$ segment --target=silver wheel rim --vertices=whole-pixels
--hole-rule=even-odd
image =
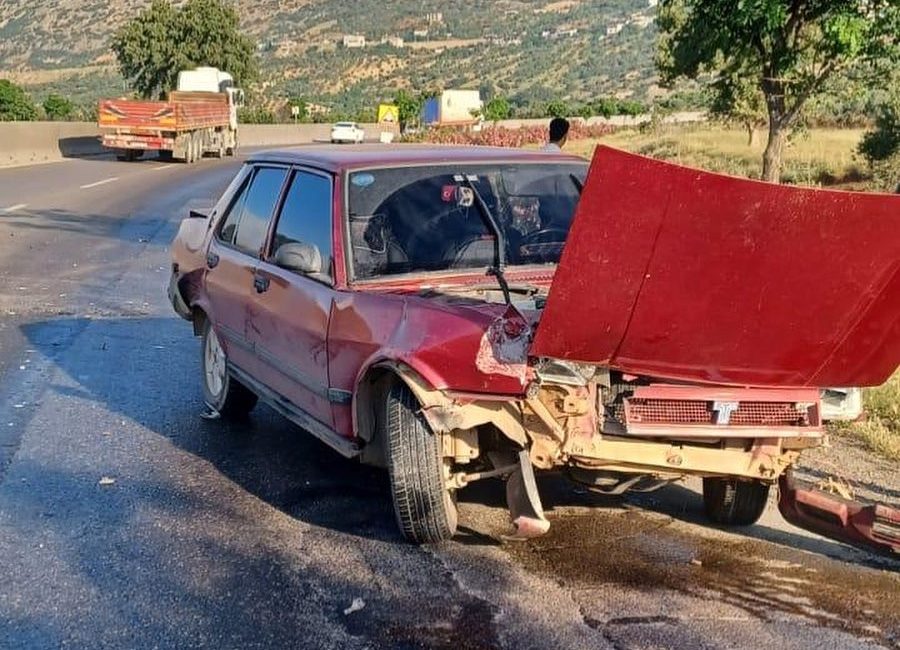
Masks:
[[[219,398],[224,387],[226,375],[226,365],[225,354],[213,329],[210,328],[206,340],[206,344],[204,352],[205,368],[205,379],[207,388],[213,398]]]

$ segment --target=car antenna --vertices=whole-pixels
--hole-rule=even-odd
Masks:
[[[473,197],[484,222],[487,227],[494,235],[494,265],[488,268],[487,274],[496,277],[504,297],[506,304],[511,306],[512,302],[508,283],[505,278],[504,271],[506,263],[506,257],[505,253],[506,247],[505,240],[502,231],[493,214],[474,184],[470,175],[463,175],[464,184],[473,191]]]

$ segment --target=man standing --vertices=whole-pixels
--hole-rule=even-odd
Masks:
[[[569,122],[565,118],[557,117],[551,120],[549,127],[549,142],[542,147],[542,151],[555,152],[560,152],[566,143],[570,126]]]

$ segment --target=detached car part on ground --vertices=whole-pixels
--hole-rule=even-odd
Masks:
[[[172,303],[203,337],[204,394],[211,407],[222,414],[246,413],[259,397],[343,454],[388,467],[399,528],[409,540],[427,543],[449,538],[456,529],[455,491],[478,479],[505,476],[514,537],[531,537],[548,531],[533,470],[563,467],[573,479],[605,494],[653,490],[688,476],[703,477],[706,513],[715,524],[747,525],[760,518],[771,486],[781,481],[780,510],[791,522],[849,543],[889,552],[900,549],[900,516],[895,509],[862,505],[794,484],[789,473],[803,450],[823,444],[821,386],[872,386],[884,382],[900,362],[900,254],[898,197],[791,188],[705,173],[599,147],[585,181],[585,164],[570,156],[500,149],[403,146],[345,150],[303,148],[257,155],[249,161],[209,217],[186,219],[173,245]],[[314,226],[305,241],[297,232],[294,221]],[[249,247],[240,245],[241,232],[260,233]]]

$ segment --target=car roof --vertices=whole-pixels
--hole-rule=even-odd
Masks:
[[[585,159],[573,155],[529,149],[462,145],[406,144],[368,144],[353,146],[309,145],[258,152],[250,155],[247,162],[267,162],[305,165],[336,172],[340,170],[376,166],[395,166],[435,163],[536,162],[553,162],[588,163]]]

